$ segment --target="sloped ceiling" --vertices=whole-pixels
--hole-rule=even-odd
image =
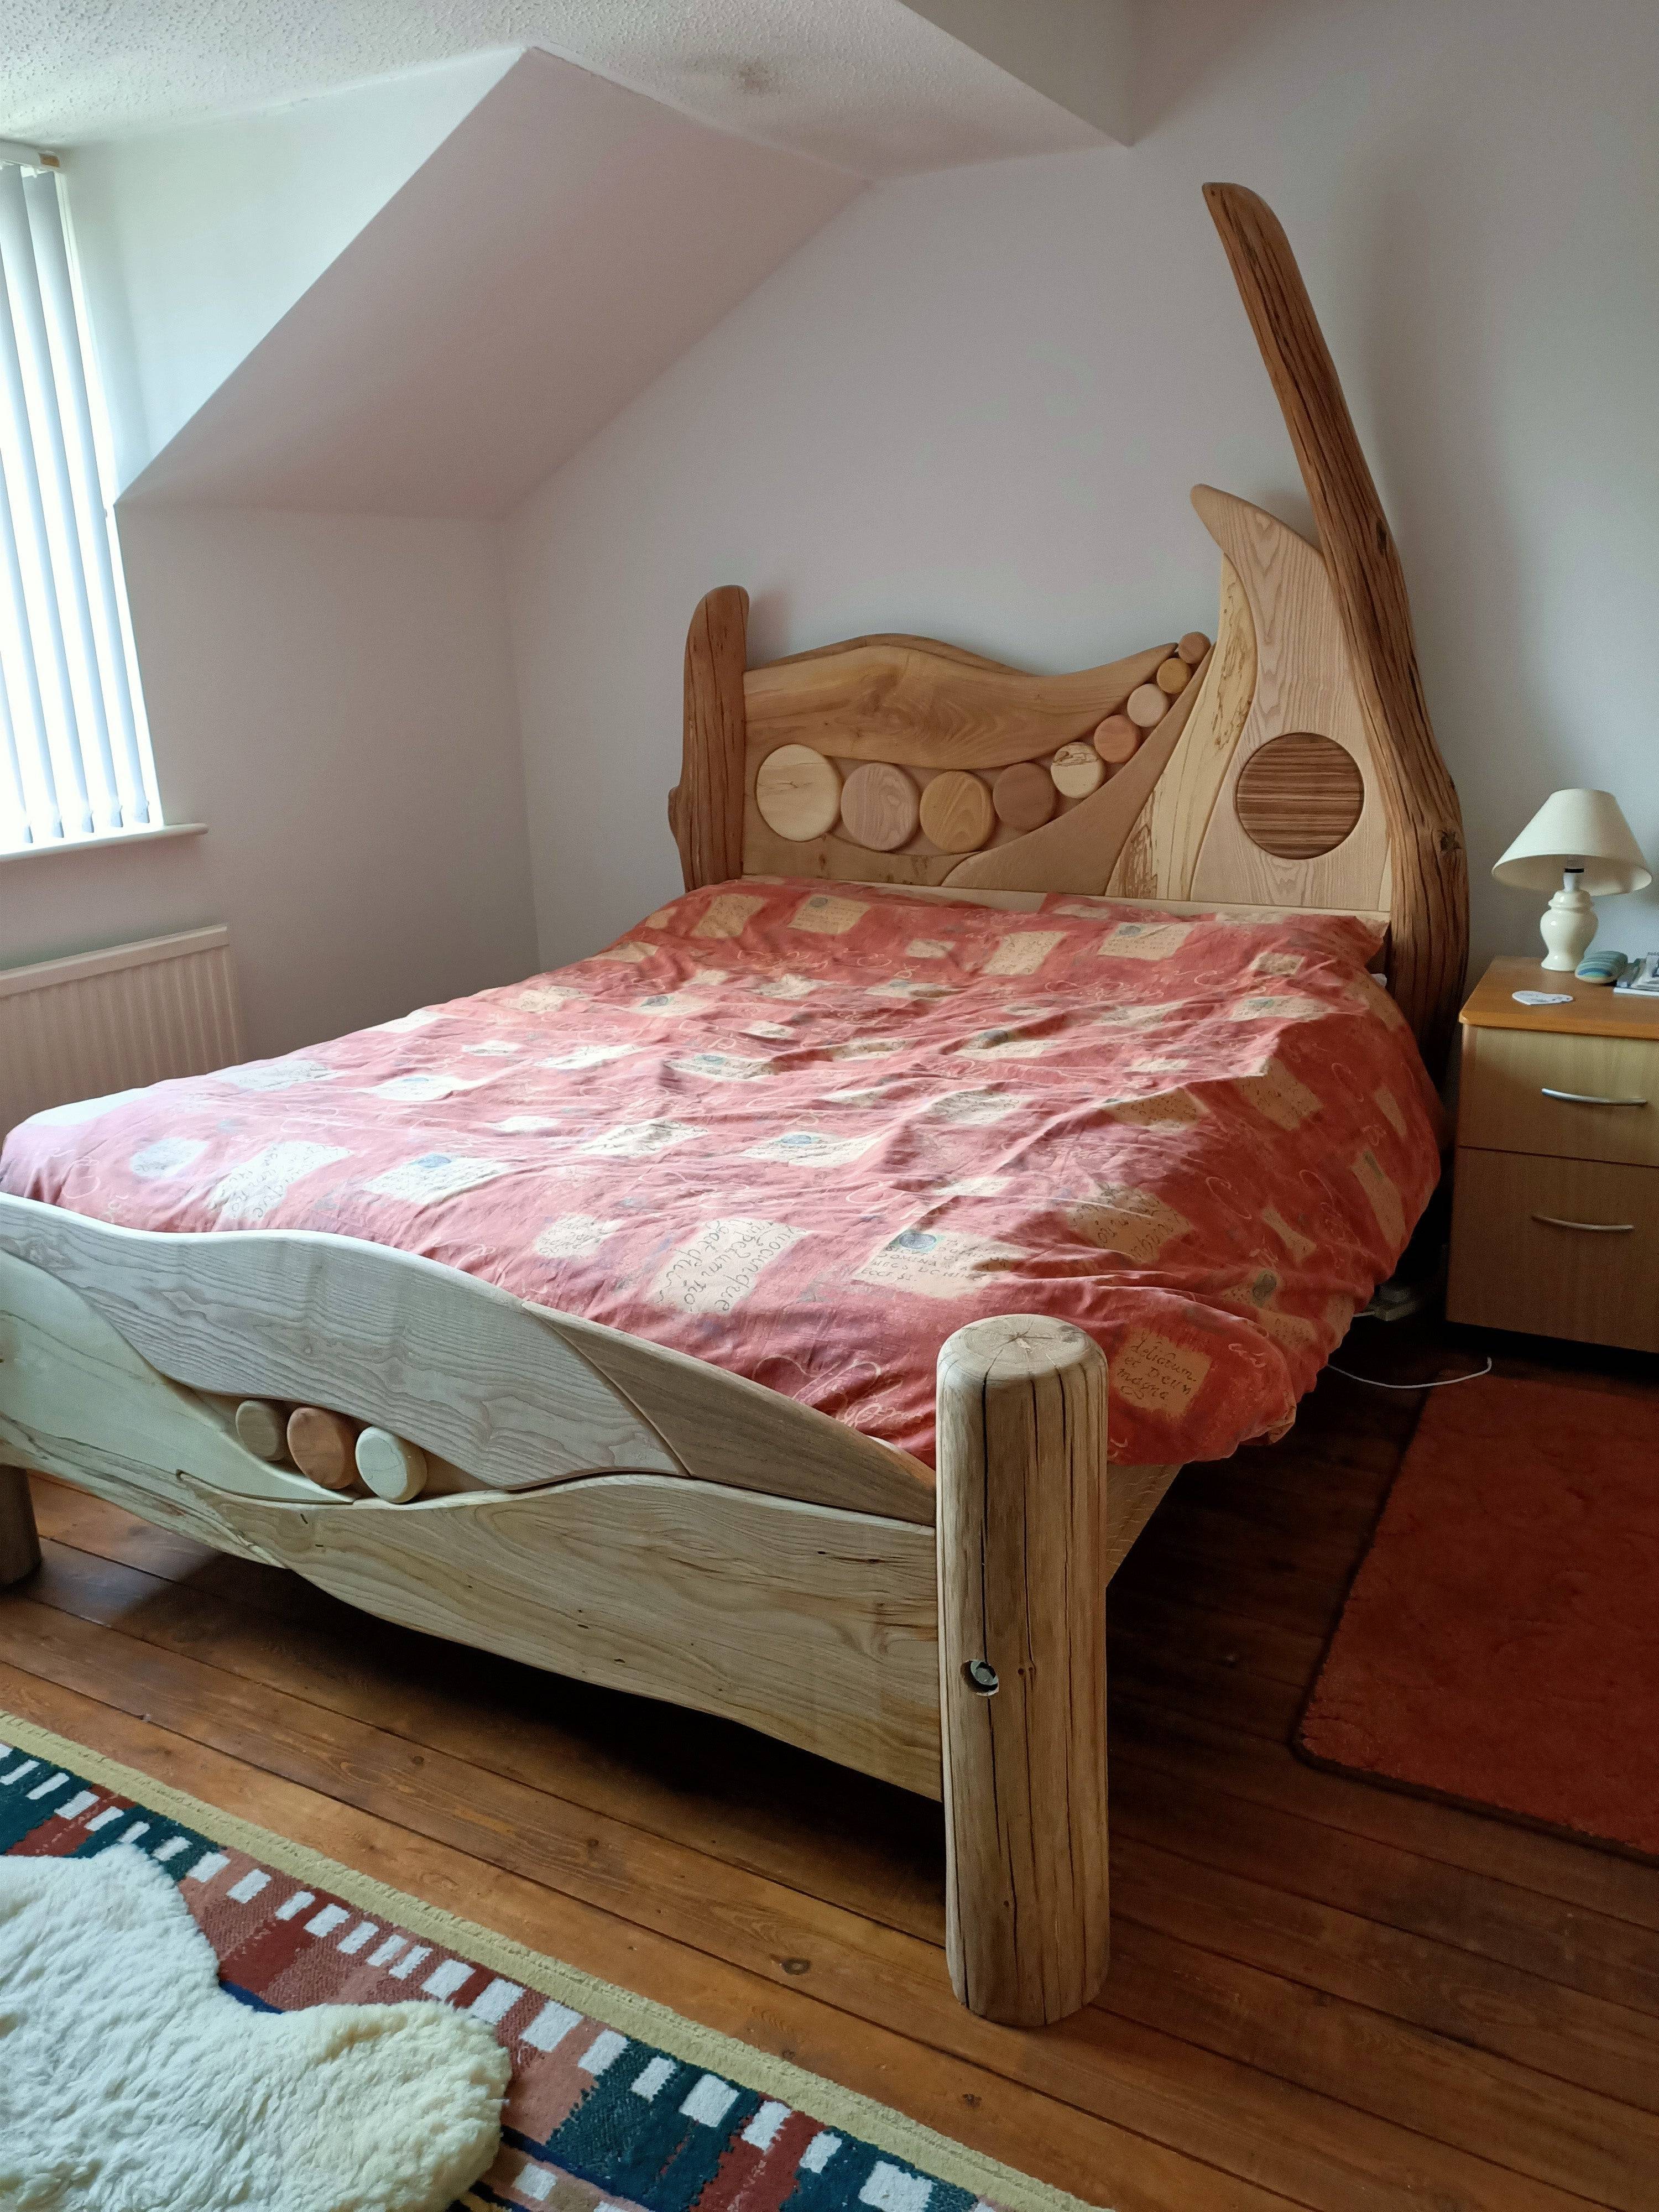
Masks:
[[[545,54],[524,55],[360,233],[128,489],[125,500],[414,515],[493,516],[514,505],[862,187],[850,173],[726,135]]]
[[[1098,143],[1121,112],[1127,0],[0,0],[0,135],[64,146],[297,98],[490,48],[535,47],[581,64],[718,128],[875,176]]]

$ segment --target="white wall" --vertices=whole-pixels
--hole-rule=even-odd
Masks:
[[[505,50],[253,114],[81,147],[67,156],[69,199],[112,423],[118,489],[134,477],[512,64],[515,54]]]
[[[884,184],[854,203],[528,500],[509,528],[509,566],[542,957],[562,961],[605,941],[678,884],[663,799],[678,771],[683,629],[703,590],[736,580],[756,594],[751,651],[759,659],[871,628],[929,631],[1037,668],[1078,666],[1213,619],[1217,556],[1185,500],[1206,479],[1309,523],[1294,459],[1198,189],[1213,177],[1252,184],[1279,210],[1297,248],[1403,550],[1431,708],[1464,803],[1475,884],[1475,957],[1534,944],[1534,902],[1491,884],[1490,863],[1550,788],[1579,781],[1615,789],[1650,855],[1659,855],[1659,789],[1651,773],[1659,702],[1650,606],[1659,576],[1659,414],[1653,403],[1659,323],[1659,12],[1641,0],[1292,0],[1265,11],[1221,0],[1174,0],[1147,14],[1141,107],[1158,118],[1134,147],[964,169]],[[1659,947],[1659,900],[1609,902],[1602,941]]]
[[[511,980],[535,968],[521,780],[496,532],[476,522],[137,508],[123,519],[131,594],[168,816],[210,824],[203,838],[0,863],[0,965],[217,921],[230,921],[251,1049],[267,1054],[391,1017],[416,1004]]]

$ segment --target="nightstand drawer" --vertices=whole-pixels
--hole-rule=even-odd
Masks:
[[[1459,1103],[1459,1142],[1479,1148],[1659,1166],[1659,1040],[1592,1036],[1518,1030],[1467,1029]]]
[[[1446,1311],[1454,1322],[1659,1352],[1659,1169],[1461,1148],[1457,1155],[1452,1255]]]

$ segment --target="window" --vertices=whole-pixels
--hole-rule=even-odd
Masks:
[[[102,452],[94,416],[101,405],[71,259],[59,174],[44,158],[0,145],[0,855],[161,826],[133,657]]]

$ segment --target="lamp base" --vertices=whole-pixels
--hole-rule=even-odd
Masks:
[[[1540,928],[1547,952],[1540,965],[1546,971],[1571,973],[1575,971],[1587,953],[1598,929],[1598,917],[1589,895],[1581,889],[1563,889],[1556,892],[1541,916]]]

